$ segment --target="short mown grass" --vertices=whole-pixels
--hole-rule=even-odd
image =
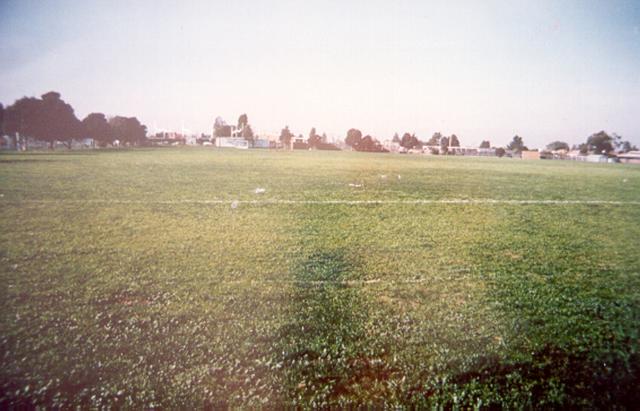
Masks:
[[[638,403],[640,302],[640,206],[629,202],[640,202],[640,167],[628,165],[344,153],[247,151],[204,149],[154,149],[140,150],[0,154],[0,407],[248,408],[319,407],[632,408]],[[231,208],[232,200],[399,200],[422,199],[608,200],[623,204],[311,204],[245,203]],[[182,200],[225,200],[221,203],[186,202]]]

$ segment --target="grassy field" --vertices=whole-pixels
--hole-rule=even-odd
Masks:
[[[360,405],[433,407],[584,408],[638,407],[640,363],[640,167],[630,165],[322,152],[224,151],[212,149],[159,149],[151,150],[0,154],[0,408],[24,405],[139,408],[316,407]]]

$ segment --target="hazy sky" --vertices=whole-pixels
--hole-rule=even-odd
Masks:
[[[517,132],[529,146],[540,147],[556,138],[576,144],[600,129],[617,133],[640,146],[640,1],[432,1],[210,1],[194,2],[128,1],[0,1],[0,101],[7,105],[22,96],[38,96],[50,90],[59,91],[81,119],[91,112],[137,116],[150,130],[167,129],[210,133],[214,118],[219,115],[232,124],[245,111],[255,131],[277,134],[284,125],[306,136],[312,126],[340,139],[353,126],[382,140],[409,130],[425,141],[436,131],[458,134],[463,145],[476,145],[484,138],[495,144],[506,144]]]

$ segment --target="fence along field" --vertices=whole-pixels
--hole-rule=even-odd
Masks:
[[[2,298],[0,352],[1,405],[92,406],[190,408],[377,405],[400,406],[606,407],[615,404],[632,408],[638,399],[640,296],[640,167],[489,159],[425,158],[353,153],[277,152],[174,149],[101,152],[0,154],[0,234]]]

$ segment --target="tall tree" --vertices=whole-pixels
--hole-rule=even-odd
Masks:
[[[440,145],[440,142],[442,138],[442,134],[440,132],[435,132],[427,143],[427,145],[432,146],[436,146]]]
[[[238,130],[241,130],[248,125],[248,118],[247,114],[243,114],[239,116],[237,126]]]
[[[219,116],[215,118],[214,125],[214,137],[231,137],[231,127],[228,125],[226,123],[222,117]]]
[[[554,141],[548,144],[547,143],[546,149],[550,151],[565,150],[569,150],[570,148],[568,143],[560,141]]]
[[[604,131],[599,131],[601,132],[595,133],[588,137],[587,142],[588,150],[594,152],[598,154],[608,154],[614,150],[614,138],[608,134]]]
[[[317,134],[316,131],[315,127],[310,130],[310,131],[307,143],[308,143],[309,146],[313,148],[317,148],[322,141],[322,137]]]
[[[447,154],[450,143],[449,138],[445,136],[440,139],[440,150],[441,154]]]
[[[290,146],[291,141],[294,135],[290,131],[288,126],[284,126],[286,127],[281,130],[281,133],[279,137],[279,139],[286,147]]]
[[[18,100],[6,109],[6,117],[5,132],[15,136],[14,141],[17,146],[17,139],[18,135],[25,139],[24,143],[26,148],[26,137],[48,142],[53,149],[55,141],[62,141],[70,147],[71,141],[83,137],[83,128],[81,122],[77,119],[71,106],[62,100],[58,92],[49,92],[42,95],[41,99],[33,98],[23,98]]]
[[[629,141],[625,141],[623,142],[622,142],[620,150],[623,153],[627,153],[630,151],[636,151],[639,149],[634,145],[632,145]]]
[[[453,147],[459,147],[460,145],[460,143],[458,137],[454,134],[452,134],[450,138],[450,146]]]
[[[491,147],[490,142],[489,140],[483,140],[480,145],[479,148],[487,148],[487,149]]]
[[[517,153],[528,150],[528,149],[524,144],[522,137],[516,135],[511,142],[507,147],[507,149],[511,150]]]
[[[357,149],[357,147],[361,141],[362,139],[362,133],[359,129],[352,128],[347,131],[347,135],[345,139],[345,144],[355,149]]]
[[[146,126],[142,125],[136,117],[130,117],[116,116],[108,120],[113,132],[114,138],[119,140],[123,145],[142,145],[146,140]]]
[[[41,119],[42,101],[33,97],[24,97],[17,100],[11,105],[6,108],[3,129],[4,133],[10,135],[13,141],[13,145],[16,149],[24,143],[26,149],[26,140],[29,138],[39,138],[41,133],[42,123]]]
[[[578,144],[578,149],[581,155],[582,154],[588,154],[589,150],[589,147],[587,143],[583,143],[579,145]]]
[[[401,141],[401,140],[397,132],[395,133],[394,134],[394,135],[392,139],[392,142],[396,143],[400,143]]]
[[[245,140],[252,141],[254,140],[254,133],[250,125],[248,124],[247,124],[243,127],[242,132],[242,136]]]
[[[404,133],[402,138],[400,141],[400,145],[405,148],[407,149],[411,149],[416,148],[421,146],[421,143],[415,135],[416,134],[410,134],[408,132]]]
[[[354,147],[356,151],[367,152],[384,152],[386,151],[379,142],[379,141],[368,134],[361,139],[355,147]]]
[[[113,143],[114,137],[113,131],[104,114],[100,113],[91,113],[82,120],[86,136],[93,139],[101,148]]]
[[[371,135],[367,135],[363,137],[359,143],[356,148],[359,151],[364,151],[368,152],[372,151],[376,151],[376,142]]]
[[[598,154],[607,154],[613,151],[615,141],[613,137],[608,134],[604,130],[593,134],[588,137],[587,142],[587,146],[589,150],[594,152]]]
[[[51,91],[42,95],[42,104],[40,112],[41,117],[40,119],[41,123],[40,132],[38,138],[49,143],[52,149],[56,141],[60,141],[66,144],[70,149],[72,140],[82,138],[84,133],[82,124],[75,115],[72,107],[61,99],[59,93]]]

